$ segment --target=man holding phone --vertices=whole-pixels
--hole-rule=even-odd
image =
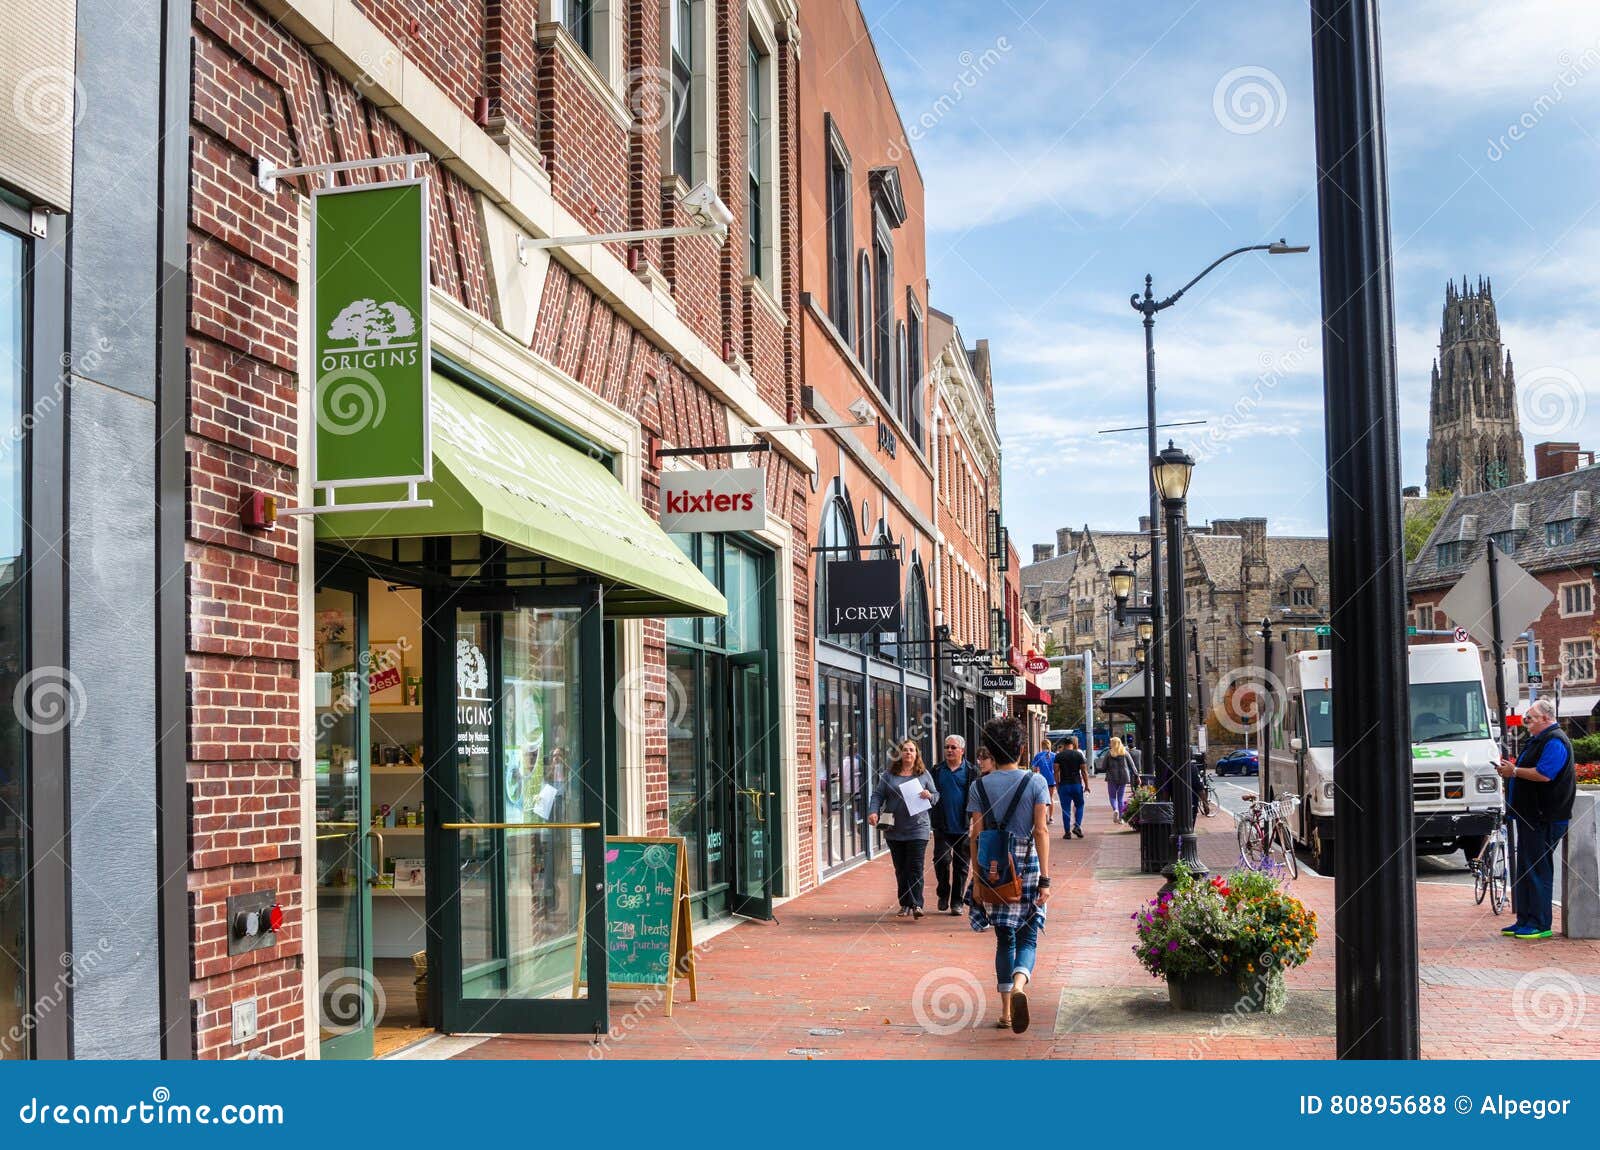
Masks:
[[[1501,933],[1522,940],[1549,939],[1553,933],[1553,856],[1568,828],[1576,793],[1573,747],[1557,723],[1555,707],[1549,700],[1539,699],[1530,704],[1523,723],[1531,736],[1516,760],[1503,757],[1496,771],[1510,781],[1509,803],[1515,830],[1513,905],[1518,918]]]

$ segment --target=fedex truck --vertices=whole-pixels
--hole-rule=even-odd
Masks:
[[[1503,806],[1501,783],[1494,767],[1500,756],[1488,710],[1479,648],[1470,643],[1440,643],[1409,646],[1409,716],[1396,718],[1409,722],[1416,847],[1419,853],[1438,854],[1464,850],[1469,859],[1476,856]],[[1285,711],[1272,722],[1264,788],[1268,799],[1291,793],[1303,796],[1293,828],[1297,839],[1312,851],[1318,872],[1334,874],[1332,845],[1339,832],[1334,818],[1334,749],[1332,745],[1331,651],[1300,651],[1288,657]],[[1359,757],[1345,764],[1346,771],[1366,769]]]

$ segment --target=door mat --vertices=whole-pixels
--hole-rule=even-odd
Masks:
[[[1252,1037],[1334,1037],[1336,1033],[1335,992],[1289,988],[1286,1010],[1276,1015],[1241,1013],[1213,1014],[1173,1010],[1164,983],[1142,988],[1114,987],[1067,987],[1060,994],[1055,1035],[1128,1034],[1203,1038]]]

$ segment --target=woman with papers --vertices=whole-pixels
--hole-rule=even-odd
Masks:
[[[932,833],[929,811],[939,800],[939,794],[923,761],[918,744],[914,739],[904,738],[900,744],[890,771],[880,777],[870,797],[868,823],[881,829],[889,849],[895,872],[899,906],[898,917],[923,918],[924,867],[927,845]]]

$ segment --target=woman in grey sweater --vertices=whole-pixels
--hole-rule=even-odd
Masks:
[[[909,812],[903,785],[909,780],[921,778],[923,784],[920,794],[923,800],[937,805],[940,795],[923,761],[918,743],[914,739],[906,738],[901,742],[891,770],[880,777],[870,797],[868,823],[873,826],[893,821],[883,829],[895,871],[899,908],[898,917],[923,918],[924,866],[927,846],[932,830],[928,810],[923,810],[914,815]]]

